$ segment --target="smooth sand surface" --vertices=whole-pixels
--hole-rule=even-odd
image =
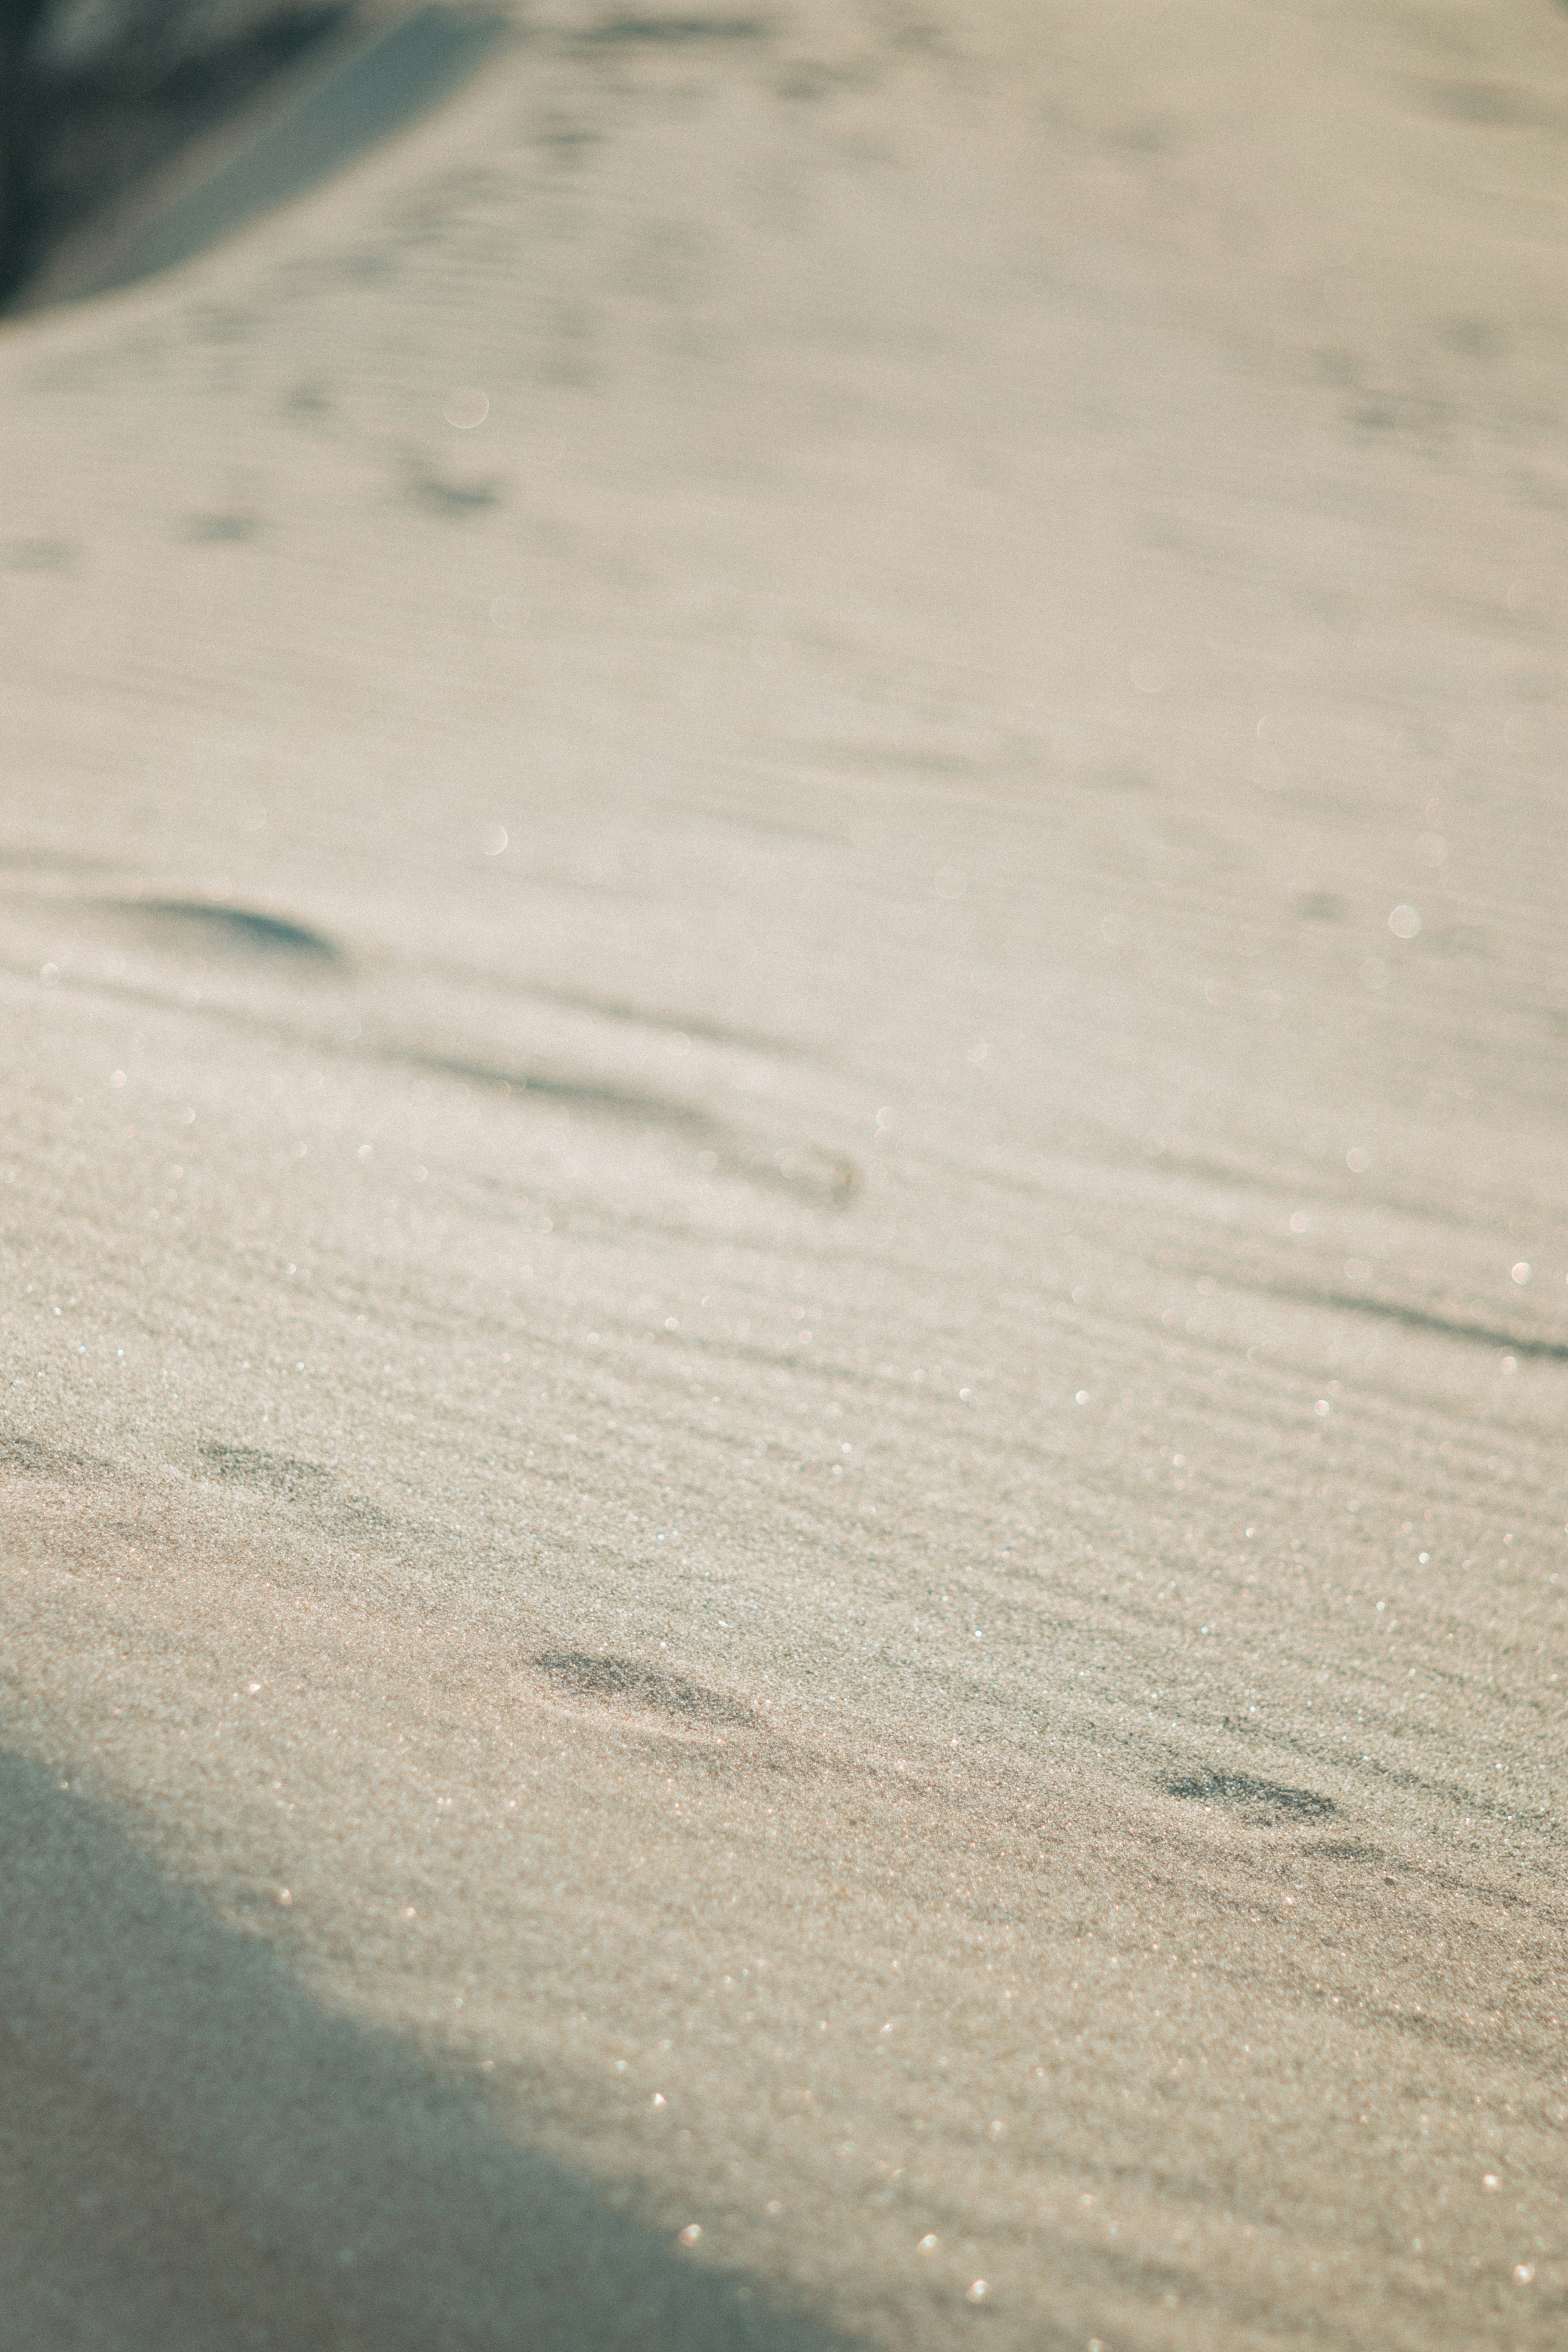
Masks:
[[[46,2352],[341,2347],[1242,2352],[1242,2347],[1560,2347],[1568,2335],[1563,1872],[1568,1559],[1564,587],[1568,14],[1540,0],[993,0],[671,12],[542,5],[456,97],[313,194],[164,277],[0,331],[5,1712],[0,1781],[0,2345]]]

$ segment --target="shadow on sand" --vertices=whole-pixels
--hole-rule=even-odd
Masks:
[[[333,48],[312,61],[247,138],[215,163],[186,164],[185,180],[127,198],[114,225],[87,229],[57,285],[46,266],[36,299],[79,299],[135,283],[184,262],[232,235],[252,219],[298,196],[422,114],[469,76],[510,27],[507,16],[486,8],[433,0],[389,26]]]
[[[611,2210],[602,2191],[552,2158],[504,2135],[476,2082],[320,2006],[293,1980],[266,1939],[223,1927],[196,1898],[170,1885],[104,1815],[34,1762],[0,1753],[0,1948],[7,1994],[0,2031],[0,2300],[5,2340],[44,2352],[226,2352],[262,2344],[271,2352],[834,2352],[843,2340],[770,2307],[745,2282],[696,2267],[659,2233]]]

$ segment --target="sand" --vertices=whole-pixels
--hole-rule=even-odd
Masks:
[[[0,331],[5,1658],[0,2342],[42,2347],[1027,2347],[1032,2352],[1559,2346],[1568,2321],[1562,2003],[1568,1377],[1563,621],[1568,16],[1539,0],[1043,0],[857,7],[715,14],[542,5],[416,121],[165,271]]]

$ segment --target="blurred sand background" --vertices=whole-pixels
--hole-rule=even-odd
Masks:
[[[1568,2321],[1563,2011],[1568,976],[1563,913],[1568,11],[1529,0],[910,0],[698,11],[551,0],[511,15],[419,12],[457,66],[431,105],[355,143],[370,22],[343,26],[51,258],[0,335],[0,1153],[5,1296],[0,2345],[31,2347],[1029,2347],[1029,2352],[1561,2346]],[[178,264],[93,294],[135,245],[182,206]],[[353,159],[309,184],[282,163],[325,107]]]

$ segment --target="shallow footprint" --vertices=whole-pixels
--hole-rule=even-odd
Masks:
[[[184,946],[208,956],[239,953],[341,968],[346,961],[341,949],[327,936],[301,924],[250,908],[193,899],[140,899],[100,903],[100,909],[127,918],[156,940]]]
[[[532,1663],[559,1686],[576,1695],[654,1709],[688,1720],[741,1727],[757,1727],[762,1719],[744,1703],[665,1671],[626,1657],[559,1651],[538,1655]]]
[[[113,1463],[68,1449],[60,1449],[24,1434],[0,1433],[0,1475],[27,1475],[63,1480],[113,1478],[119,1475]]]
[[[1250,1822],[1263,1826],[1285,1822],[1324,1819],[1339,1812],[1334,1801],[1314,1792],[1243,1774],[1210,1770],[1165,1780],[1160,1785],[1173,1797],[1237,1811]]]
[[[199,1449],[208,1475],[223,1483],[239,1485],[295,1500],[319,1500],[334,1494],[336,1483],[331,1473],[315,1464],[248,1447],[208,1441]]]

